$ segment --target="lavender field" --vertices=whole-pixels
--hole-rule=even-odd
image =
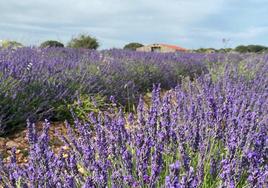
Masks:
[[[16,50],[6,49],[0,50],[0,136],[6,136],[27,126],[30,149],[27,163],[19,164],[16,158],[16,148],[12,149],[10,160],[6,162],[0,158],[0,187],[62,187],[66,188],[81,187],[87,188],[100,187],[144,187],[191,188],[199,187],[206,188],[215,187],[262,188],[268,185],[268,54],[245,54],[151,53],[116,50],[92,51],[63,48],[58,49],[21,48]],[[58,135],[64,145],[58,154],[52,150],[48,132],[52,121],[64,121],[68,131],[66,135]],[[42,133],[37,132],[35,124],[41,121],[45,122]],[[150,103],[145,96],[150,96]]]

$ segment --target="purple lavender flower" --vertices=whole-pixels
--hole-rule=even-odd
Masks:
[[[268,70],[267,64],[268,60],[267,55],[235,55],[222,65],[225,69],[222,75],[213,76],[209,73],[198,78],[180,79],[174,75],[176,71],[188,69],[201,64],[199,62],[224,60],[227,56],[215,54],[204,56],[200,54],[161,54],[117,51],[89,52],[74,51],[66,49],[62,51],[38,51],[27,49],[15,52],[14,56],[0,50],[0,70],[5,76],[0,75],[0,83],[10,77],[12,82],[18,80],[23,86],[18,85],[18,89],[11,87],[12,95],[0,88],[0,96],[5,99],[8,95],[13,101],[18,99],[19,91],[32,82],[44,84],[44,91],[32,93],[45,98],[51,95],[50,101],[65,100],[69,97],[75,99],[77,93],[92,93],[100,91],[107,96],[114,95],[119,102],[127,102],[125,90],[120,90],[127,82],[128,91],[136,102],[143,91],[133,78],[138,76],[132,70],[147,70],[141,76],[144,82],[149,79],[149,84],[154,83],[151,102],[145,104],[142,95],[136,113],[125,113],[123,109],[111,108],[98,114],[90,113],[87,120],[80,120],[75,117],[71,124],[66,123],[68,135],[59,135],[68,150],[61,149],[59,153],[53,150],[50,143],[49,122],[45,120],[41,134],[36,132],[34,123],[35,112],[27,122],[30,147],[28,162],[24,164],[18,164],[15,149],[11,151],[10,163],[0,159],[0,187],[15,186],[19,183],[26,187],[108,187],[207,187],[211,186],[228,187],[246,186],[253,187],[265,187],[267,183],[267,106],[267,87],[268,77],[263,76]],[[22,74],[20,67],[27,62],[15,63],[27,56],[24,52],[32,54],[33,66],[26,76]],[[160,93],[160,88],[153,72],[148,71],[160,67],[161,85],[164,90]],[[254,76],[248,79],[249,74],[244,75],[240,71],[241,62],[246,65],[246,70],[254,71]],[[100,54],[106,57],[113,56],[113,60],[105,63],[101,62]],[[0,108],[0,122],[3,115],[10,113],[7,108]],[[74,91],[69,87],[70,78],[75,78]],[[98,74],[88,74],[87,70],[94,70],[97,65]],[[89,60],[88,64],[81,63],[80,55]],[[174,90],[165,91],[171,86],[176,86],[178,80],[179,84]],[[44,108],[37,113],[44,113],[46,117],[50,117]],[[20,102],[25,105],[31,101],[26,99]],[[8,127],[0,125],[0,133]],[[46,58],[52,52],[54,58]],[[175,69],[179,65],[183,65],[182,69]],[[211,64],[212,68],[217,68],[217,64]],[[70,60],[65,63],[61,58]],[[136,62],[130,64],[130,59]],[[98,86],[93,87],[95,81]]]

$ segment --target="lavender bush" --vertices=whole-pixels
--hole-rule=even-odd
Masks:
[[[14,147],[10,163],[0,165],[0,184],[4,187],[104,187],[186,187],[267,187],[268,183],[268,133],[268,90],[267,62],[259,65],[253,65],[246,68],[256,71],[250,80],[247,74],[238,74],[239,66],[227,66],[223,74],[216,79],[209,75],[202,76],[196,80],[185,79],[180,85],[160,96],[160,86],[155,86],[152,92],[152,100],[149,106],[145,105],[141,96],[137,110],[137,114],[124,114],[121,110],[117,111],[101,112],[97,115],[89,114],[87,123],[83,123],[78,120],[72,125],[66,123],[68,130],[68,136],[60,136],[66,146],[57,154],[52,151],[49,145],[49,139],[48,130],[50,125],[48,121],[44,124],[43,134],[38,135],[35,130],[35,125],[28,122],[30,152],[29,163],[21,165],[17,165],[15,155],[16,151]]]
[[[67,118],[61,110],[62,106],[66,106],[74,101],[79,95],[100,95],[109,98],[112,94],[120,104],[130,106],[138,101],[139,95],[144,93],[151,89],[153,83],[161,83],[164,90],[168,89],[176,86],[180,81],[181,77],[189,76],[193,78],[207,71],[204,61],[205,57],[199,54],[162,54],[130,52],[121,50],[112,50],[99,52],[87,50],[79,50],[64,48],[60,49],[56,48],[41,49],[29,48],[21,48],[16,50],[12,49],[4,49],[0,50],[0,135],[4,135],[7,133],[19,128],[28,118],[32,121],[37,121],[45,118],[53,120],[61,121]]]
[[[240,55],[232,54],[216,54],[166,53],[168,54],[135,52],[120,50],[106,50],[101,52],[86,50],[79,50],[64,48],[60,49],[54,48],[43,49],[29,48],[20,48],[18,49],[0,49],[0,135],[5,135],[14,131],[23,126],[27,118],[34,122],[45,118],[55,121],[62,121],[70,117],[69,111],[62,111],[81,95],[88,97],[97,95],[108,98],[113,95],[118,102],[127,108],[127,110],[131,110],[133,104],[137,104],[139,95],[150,91],[153,83],[161,83],[161,87],[166,90],[174,87],[180,82],[183,77],[189,77],[193,79],[203,74],[208,72],[208,69],[214,70],[213,75],[214,79],[219,75],[227,64],[242,64],[243,66],[238,68],[251,77],[255,75],[255,71],[246,67],[261,61],[267,62],[267,56],[263,55],[254,56],[249,54]]]

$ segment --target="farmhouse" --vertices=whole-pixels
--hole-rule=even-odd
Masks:
[[[169,52],[185,52],[188,50],[186,49],[178,46],[166,44],[150,44],[152,45],[147,45],[136,49],[136,51],[151,52],[160,52],[164,53]]]

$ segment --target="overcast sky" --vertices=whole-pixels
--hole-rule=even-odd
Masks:
[[[255,44],[268,45],[268,0],[0,0],[0,39],[16,40],[26,45],[38,45],[42,42],[49,39],[58,40],[66,44],[72,37],[80,33],[87,33],[97,38],[101,44],[101,48],[123,47],[127,42],[139,42],[144,44],[159,43],[175,44],[187,48],[212,47],[216,48],[227,47],[233,47],[240,44]],[[222,38],[229,39],[229,42],[224,44]]]

